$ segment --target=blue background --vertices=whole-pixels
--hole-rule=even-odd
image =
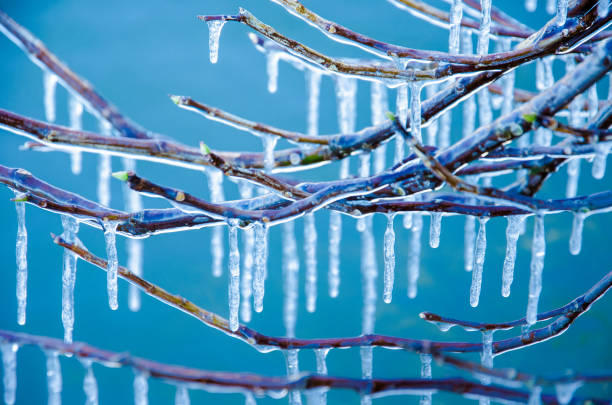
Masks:
[[[208,62],[208,34],[206,26],[195,18],[199,14],[233,14],[240,5],[283,32],[331,55],[364,56],[359,50],[330,41],[306,24],[288,15],[282,8],[266,1],[67,1],[55,2],[2,0],[0,5],[7,13],[34,33],[60,58],[128,116],[144,126],[193,146],[202,140],[218,150],[261,150],[259,139],[179,109],[168,100],[167,94],[187,95],[245,117],[292,130],[306,131],[306,95],[303,74],[281,61],[278,93],[268,94],[264,56],[251,46],[246,26],[228,23],[222,32],[218,64]],[[455,328],[444,334],[417,317],[423,309],[459,318],[496,322],[524,317],[527,298],[532,220],[520,241],[514,282],[510,298],[500,297],[506,219],[500,218],[490,220],[483,286],[479,308],[470,308],[468,300],[471,275],[463,270],[463,218],[445,217],[439,249],[430,249],[427,243],[428,219],[424,221],[422,262],[418,296],[411,300],[405,296],[408,232],[396,221],[397,269],[393,303],[382,303],[382,240],[385,217],[374,218],[379,269],[376,333],[442,340],[480,341],[480,335]],[[132,313],[127,309],[127,283],[120,281],[120,309],[113,312],[108,309],[104,272],[80,261],[77,279],[75,339],[109,350],[122,351],[160,361],[205,369],[284,375],[285,365],[281,352],[264,354],[146,296],[140,312]],[[16,323],[14,255],[16,222],[11,190],[0,187],[0,328],[61,338],[61,276],[62,250],[52,243],[49,232],[61,233],[61,222],[57,215],[27,206],[29,270],[27,324],[20,328]],[[227,279],[211,276],[210,229],[154,236],[145,240],[145,278],[218,314],[227,315]],[[546,217],[547,252],[540,309],[560,307],[588,289],[610,269],[610,214],[597,215],[586,219],[582,253],[572,257],[567,250],[572,215],[562,214]],[[360,241],[352,219],[344,219],[340,296],[336,300],[327,296],[327,212],[317,215],[319,277],[317,311],[312,315],[305,311],[303,288],[303,255],[301,251],[300,290],[297,337],[354,336],[361,331]],[[612,302],[607,296],[557,339],[495,358],[495,365],[536,373],[559,374],[570,368],[580,371],[609,371],[612,357],[608,344],[612,327]],[[382,40],[418,48],[446,50],[447,32],[417,19],[384,1],[307,1],[306,5],[321,15]],[[97,157],[85,154],[82,175],[71,175],[68,156],[60,152],[43,153],[18,150],[25,139],[5,131],[0,132],[0,164],[25,168],[44,180],[96,200]],[[7,38],[0,38],[0,107],[44,120],[41,71]],[[281,230],[271,229],[264,313],[255,314],[250,326],[268,335],[283,335],[282,315]],[[46,394],[44,355],[37,348],[25,347],[18,352],[18,404],[45,403]],[[204,197],[208,195],[205,177],[201,172],[140,162],[139,173],[158,182],[179,187]],[[110,369],[95,364],[101,404],[132,402],[132,372],[128,369]],[[418,354],[374,349],[374,377],[418,377],[420,368]],[[64,404],[83,402],[81,365],[74,359],[62,358]],[[358,349],[330,352],[328,362],[330,375],[359,377],[361,368]],[[320,133],[337,133],[333,81],[324,77],[321,90]],[[548,18],[541,0],[537,13],[526,14],[521,1],[496,1],[497,5],[536,29]],[[579,195],[611,188],[610,174],[598,182],[590,177],[590,165],[583,162]],[[172,403],[175,389],[162,381],[150,380],[150,404]],[[192,403],[242,403],[241,394],[221,395],[192,390]],[[104,256],[103,235],[97,230],[82,225],[79,236],[92,252]],[[357,128],[369,125],[369,84],[359,83]],[[565,187],[565,167],[547,183],[541,196],[562,198]],[[337,175],[337,164],[294,175],[302,179],[328,179]],[[57,123],[67,124],[67,91],[57,88]],[[517,70],[519,87],[534,89],[534,64]],[[353,392],[330,392],[330,403],[358,402]],[[300,369],[315,370],[313,353],[300,352]],[[119,181],[113,181],[112,208],[123,208]],[[577,391],[612,397],[612,387],[606,385]],[[381,398],[374,403],[417,403],[418,397]],[[436,393],[434,403],[458,403],[460,397]],[[433,377],[461,374],[434,364]],[[453,141],[460,137],[460,109],[454,113]],[[84,114],[85,129],[96,130],[95,118]],[[162,200],[144,199],[146,208],[166,206]],[[119,260],[125,265],[124,239],[118,238]],[[236,186],[226,182],[226,197],[236,198]],[[514,335],[515,331],[495,333],[496,338]],[[295,226],[301,244],[302,220]],[[113,170],[121,169],[119,159],[113,159]],[[607,79],[598,89],[607,95]],[[512,180],[508,175],[496,185]],[[392,107],[395,94],[388,92]]]

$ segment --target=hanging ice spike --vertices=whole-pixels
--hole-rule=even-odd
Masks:
[[[14,343],[6,341],[0,341],[0,351],[2,355],[3,371],[4,399],[5,405],[14,405],[16,400],[17,378],[16,372],[17,370],[17,357],[18,345]]]
[[[138,370],[135,370],[135,374],[133,383],[134,395],[134,405],[148,405],[148,378],[149,374],[146,372]]]
[[[67,249],[64,249],[62,280],[62,310],[61,317],[64,330],[64,341],[67,343],[72,343],[75,316],[74,307],[74,291],[76,279],[76,273],[77,257],[75,253]],[[78,223],[74,218],[66,215],[62,215],[63,237],[69,243],[74,243],[77,241]]]
[[[69,100],[69,115],[70,125],[71,129],[78,130],[82,130],[82,120],[83,106],[79,99],[75,95],[71,94]],[[72,173],[76,175],[80,174],[81,170],[82,162],[82,156],[80,151],[73,151],[70,153],[71,165],[71,169]]]
[[[580,253],[582,244],[582,237],[584,221],[586,214],[581,212],[577,212],[573,214],[572,229],[569,244],[569,250],[572,255],[577,255]]]
[[[28,268],[27,261],[27,232],[25,218],[25,205],[24,198],[21,194],[16,192],[15,197],[15,203],[17,216],[17,220],[16,257],[17,272],[16,277],[17,316],[17,321],[19,325],[24,325],[26,321],[27,287]]]
[[[282,224],[283,239],[282,254],[283,286],[284,303],[283,304],[283,319],[286,332],[286,336],[291,337],[295,336],[295,328],[297,316],[298,283],[299,269],[299,258],[297,252],[297,244],[295,236],[294,221],[289,221]],[[307,275],[306,286],[306,295],[313,293],[309,290],[308,279]],[[316,279],[315,281],[315,289],[316,287]]]
[[[267,255],[267,227],[262,223],[258,222],[254,224],[255,234],[254,269],[253,288],[254,310],[261,313],[263,309],[264,289]]]
[[[81,363],[82,363],[86,370],[86,374],[83,381],[83,389],[85,393],[86,397],[85,405],[98,405],[98,388],[97,383],[92,367],[92,361],[89,359],[80,359]]]
[[[472,281],[470,289],[470,304],[473,308],[478,306],[482,282],[482,278],[485,258],[486,244],[486,224],[490,217],[479,217],[479,228],[476,240],[474,259],[474,263],[472,273]]]
[[[506,239],[507,243],[502,275],[502,296],[507,297],[510,295],[510,288],[513,281],[513,277],[516,259],[517,247],[517,243],[523,223],[526,217],[521,215],[514,216],[509,216],[507,219],[508,223],[506,231]]]
[[[240,256],[238,244],[238,231],[237,220],[232,220],[229,224],[229,257],[228,261],[229,273],[229,286],[228,291],[229,313],[229,326],[231,331],[236,331],[239,326],[239,321],[238,319],[240,303]]]
[[[55,95],[58,79],[56,75],[50,71],[44,70],[43,73],[43,83],[44,95],[43,99],[45,111],[45,117],[48,122],[54,122],[56,118],[56,110]]]
[[[392,294],[394,282],[395,262],[396,261],[395,254],[395,233],[393,227],[393,225],[395,214],[387,214],[387,225],[384,237],[384,284],[383,301],[386,303],[390,303],[392,299]]]
[[[317,259],[316,255],[317,237],[317,232],[314,214],[310,213],[304,216],[304,253],[306,268],[306,281],[305,285],[306,303],[306,308],[308,312],[314,312],[316,308],[317,290]],[[299,263],[296,259],[296,261],[294,265],[296,273]],[[291,239],[292,243],[295,243],[295,239]],[[297,257],[297,254],[293,256]]]
[[[218,59],[219,45],[219,41],[222,29],[225,23],[225,20],[212,20],[207,22],[209,33],[209,58],[211,63],[217,63]]]
[[[531,271],[529,283],[529,289],[526,319],[528,325],[533,325],[537,319],[537,311],[539,298],[542,288],[542,277],[546,247],[545,236],[544,219],[543,215],[536,215],[534,229],[532,244],[532,254],[530,267]]]
[[[428,379],[432,379],[432,358],[431,354],[422,353],[419,355],[421,364],[421,378]],[[430,392],[421,397],[420,401],[420,405],[432,405],[432,393]]]
[[[46,374],[47,378],[48,400],[48,405],[61,405],[62,377],[61,368],[57,351],[45,351],[46,361]]]
[[[408,298],[415,298],[417,294],[417,283],[419,276],[420,268],[419,270],[420,264],[421,240],[422,226],[423,219],[421,214],[415,213],[413,216],[411,231],[411,237],[409,246],[408,267]]]
[[[118,290],[117,280],[118,264],[118,260],[116,246],[116,234],[117,222],[107,221],[109,220],[103,220],[103,224],[106,248],[108,266],[107,271],[107,289],[109,302],[109,306],[112,310],[116,310],[118,307],[117,288]]]

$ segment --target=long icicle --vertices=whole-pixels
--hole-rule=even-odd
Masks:
[[[267,226],[257,221],[254,226],[255,239],[254,246],[254,270],[253,287],[254,309],[257,312],[262,312],[264,295],[267,254]]]
[[[383,301],[389,304],[392,300],[392,294],[394,282],[395,262],[396,262],[395,251],[395,234],[393,225],[395,214],[387,214],[387,226],[384,235],[384,284]]]
[[[408,298],[415,298],[417,294],[417,282],[419,277],[420,267],[421,239],[423,219],[422,215],[419,213],[415,213],[412,220],[411,235],[409,244],[408,269]]]
[[[75,253],[68,249],[64,249],[63,258],[62,285],[62,310],[61,317],[64,330],[64,341],[67,343],[72,343],[75,318],[74,303],[74,291],[76,279],[76,269],[78,257]],[[76,243],[79,225],[75,218],[62,214],[61,218],[63,229],[63,237],[69,243]]]
[[[529,283],[529,289],[527,310],[526,317],[526,321],[528,325],[533,325],[537,319],[537,313],[538,303],[542,287],[542,277],[546,247],[545,236],[544,219],[543,215],[536,215],[534,229],[532,244],[532,255],[530,267],[531,271]]]
[[[362,317],[362,334],[370,334],[374,332],[376,309],[376,280],[378,273],[375,250],[375,243],[373,233],[373,216],[368,216],[363,219],[365,227],[361,232],[361,244],[362,242],[361,257],[362,287],[363,300]],[[361,347],[360,350],[362,374],[362,378],[367,379],[372,379],[373,347]],[[368,394],[361,397],[361,405],[367,405],[371,404],[371,398]]]
[[[239,326],[240,289],[240,256],[238,244],[238,220],[232,220],[229,224],[229,256],[228,260],[229,274],[228,300],[229,304],[229,325],[231,331],[236,331]]]
[[[422,131],[421,100],[421,91],[423,86],[421,81],[414,81],[410,83],[410,92],[411,96],[410,111],[411,117],[410,124],[411,134],[418,142],[422,143]]]
[[[218,60],[219,44],[220,35],[223,27],[226,21],[222,20],[212,20],[207,22],[209,33],[209,58],[211,63],[217,63]]]
[[[83,106],[79,99],[75,95],[71,94],[69,100],[69,114],[70,128],[76,130],[82,130],[82,122]],[[71,166],[71,170],[73,174],[77,175],[81,173],[82,165],[82,155],[80,151],[70,151]]]
[[[48,405],[61,405],[62,379],[61,368],[57,351],[53,350],[45,350],[46,364],[47,387],[48,393]]]
[[[405,125],[407,121],[408,115],[409,100],[408,95],[408,87],[407,83],[397,87],[396,102],[396,113],[398,117],[399,122]],[[397,133],[395,136],[395,146],[394,163],[396,164],[400,162],[404,157],[404,148],[405,140],[401,134]]]
[[[117,282],[118,260],[116,246],[116,230],[118,223],[105,220],[102,221],[104,232],[108,264],[107,275],[107,290],[109,302],[109,306],[112,310],[116,310],[118,307],[118,286]]]
[[[211,242],[212,266],[212,272],[214,277],[220,277],[223,273],[224,245],[224,229],[218,225],[212,228]],[[210,198],[211,202],[216,203],[222,202],[224,200],[223,183],[223,173],[219,170],[211,168],[204,171],[206,172]]]
[[[130,238],[126,238],[127,263],[127,267],[131,272],[140,277],[143,275],[143,266],[144,244],[142,239]],[[124,206],[127,212],[138,212],[143,209],[141,195],[137,192],[129,188],[129,186],[126,181],[123,185]],[[140,289],[130,283],[128,287],[128,306],[131,311],[135,312],[140,310],[141,306],[141,294]],[[136,171],[136,163],[134,159],[122,158],[124,170],[129,171]]]
[[[304,255],[306,267],[305,287],[306,303],[306,308],[308,312],[314,312],[316,308],[317,290],[317,259],[316,255],[317,237],[317,232],[314,214],[310,213],[304,216]],[[299,266],[299,264],[296,260],[295,266]]]
[[[481,289],[484,264],[486,247],[486,224],[490,217],[479,217],[479,228],[476,243],[474,257],[474,262],[472,274],[472,281],[470,289],[470,304],[473,308],[478,306]]]
[[[135,372],[133,384],[134,394],[134,405],[148,405],[148,381],[149,373],[144,371],[138,370],[134,370]]]
[[[17,220],[16,257],[17,272],[16,273],[16,286],[17,308],[17,324],[24,325],[26,321],[27,289],[28,266],[27,261],[27,234],[25,214],[25,201],[20,201],[23,197],[18,193],[16,193],[16,202],[15,204],[17,216]]]
[[[267,88],[270,93],[276,93],[278,86],[278,75],[280,55],[278,51],[271,49],[266,49],[265,56],[266,54],[266,68],[267,72],[268,80]]]
[[[0,351],[2,355],[3,371],[4,399],[5,405],[14,405],[16,400],[17,378],[16,371],[17,373],[17,353],[19,346],[15,343],[4,341],[0,341]]]
[[[282,252],[283,288],[284,299],[283,310],[283,319],[287,337],[295,337],[295,329],[297,317],[298,284],[299,266],[299,260],[297,250],[297,245],[295,235],[295,227],[293,221],[289,221],[282,224],[283,241]],[[307,287],[306,289],[307,301],[312,298],[307,295],[312,293],[309,289],[307,280]],[[316,279],[314,286],[316,295]]]
[[[47,121],[51,123],[55,122],[56,116],[56,104],[55,97],[56,89],[58,81],[58,77],[53,73],[47,70],[43,70],[43,87],[44,93],[43,100],[45,112],[45,117]]]
[[[510,288],[513,281],[513,277],[516,259],[517,249],[517,243],[525,216],[521,215],[515,215],[506,217],[508,222],[506,232],[506,250],[502,275],[502,296],[507,298],[510,294]]]
[[[251,307],[254,258],[254,231],[253,227],[251,227],[243,230],[243,261],[241,279],[241,303],[240,315],[243,322],[250,322],[252,316]],[[242,180],[237,183],[241,199],[251,199],[253,192],[253,188],[251,183],[247,181]]]
[[[314,349],[315,354],[316,358],[316,371],[318,375],[327,375],[328,371],[326,363],[326,357],[330,350],[328,347],[324,349]],[[313,394],[318,397],[313,403],[321,405],[327,405],[327,389],[324,388],[319,391]]]

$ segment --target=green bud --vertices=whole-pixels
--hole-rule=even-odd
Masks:
[[[121,181],[125,181],[124,182],[128,181],[128,177],[129,175],[127,171],[118,171],[120,172],[116,172],[112,173],[112,177],[113,177]]]

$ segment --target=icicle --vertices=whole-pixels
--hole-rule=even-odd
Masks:
[[[466,216],[465,220],[464,231],[464,269],[469,272],[473,270],[474,260],[474,253],[476,233],[475,230],[475,218],[472,216]]]
[[[413,221],[411,229],[411,236],[409,248],[408,267],[408,298],[415,298],[417,294],[417,283],[419,275],[421,244],[422,223],[423,221],[421,214],[415,213],[413,216]]]
[[[385,113],[389,110],[388,103],[387,88],[382,82],[371,82],[371,121],[374,126],[382,123],[386,120]],[[373,167],[374,173],[379,173],[385,170],[386,150],[386,144],[379,145],[374,153],[374,163]]]
[[[478,55],[487,55],[489,47],[489,42],[491,23],[491,0],[481,0],[481,21],[478,36],[478,40],[477,51]]]
[[[461,23],[463,11],[463,7],[462,0],[453,0],[452,3],[450,13],[450,20],[449,43],[449,53],[454,54],[460,54],[460,41]]]
[[[46,120],[51,123],[55,121],[56,117],[56,107],[55,98],[56,86],[58,81],[58,77],[53,73],[44,69],[43,76],[44,100],[45,116]]]
[[[306,268],[306,283],[305,287],[306,299],[306,309],[310,312],[314,312],[316,307],[317,289],[317,249],[317,232],[314,214],[310,213],[304,216],[304,253]],[[296,266],[296,271],[299,264],[296,259],[295,268]],[[295,253],[295,257],[297,258],[297,253]]]
[[[243,262],[241,278],[241,307],[240,311],[243,322],[250,322],[252,314],[251,311],[252,284],[253,280],[253,273],[254,257],[253,253],[254,247],[254,230],[252,227],[243,230]],[[241,180],[238,184],[239,191],[241,199],[247,199],[251,198],[253,189],[251,183],[247,181]]]
[[[149,376],[148,372],[143,371],[139,370],[135,370],[135,375],[133,384],[134,394],[134,405],[148,405],[148,378]]]
[[[61,405],[62,377],[61,368],[57,351],[45,351],[46,361],[46,374],[47,378],[48,400],[48,405]]]
[[[245,405],[257,405],[255,398],[252,393],[247,391],[245,394]]]
[[[219,44],[219,40],[221,33],[223,27],[226,21],[222,20],[212,20],[207,22],[209,33],[209,58],[211,63],[217,63],[218,59]]]
[[[384,235],[384,262],[385,266],[384,271],[384,286],[383,301],[386,303],[390,303],[392,299],[392,293],[394,281],[395,261],[395,233],[393,227],[393,225],[395,214],[387,214],[387,226]]]
[[[76,130],[82,130],[82,120],[83,106],[77,97],[71,94],[69,100],[69,112],[70,128]],[[71,169],[72,173],[76,175],[81,173],[81,168],[82,156],[80,151],[73,151],[70,153],[71,161]]]
[[[278,75],[280,55],[277,51],[266,49],[266,66],[268,78],[268,82],[267,86],[269,93],[276,93],[278,86]]]
[[[356,110],[356,103],[357,81],[355,78],[339,75],[334,77],[337,101],[338,106],[337,110],[340,132],[344,134],[354,132],[355,128]]]
[[[547,0],[546,5],[546,12],[549,14],[555,14],[556,10],[556,0]]]
[[[328,371],[326,363],[326,358],[328,353],[330,349],[326,348],[322,349],[313,349],[316,357],[316,371],[318,375],[327,375]],[[326,389],[321,389],[320,391],[312,394],[315,403],[321,405],[327,405],[327,394]],[[310,398],[308,403],[310,404]]]
[[[373,347],[369,346],[361,346],[360,349],[361,364],[362,374],[362,379],[372,379],[373,375]],[[361,405],[368,405],[372,403],[370,395],[361,395]]]
[[[17,360],[16,355],[19,348],[17,344],[6,341],[0,341],[0,350],[2,355],[3,371],[4,397],[5,405],[11,405],[15,404],[16,397],[17,379],[16,370],[17,372]]]
[[[471,136],[474,131],[475,127],[476,107],[476,103],[473,97],[469,97],[464,100],[462,112],[462,120],[463,124],[462,131],[462,137],[465,138]],[[463,30],[461,36],[462,42],[461,46],[464,54],[473,54],[472,35],[471,30]]]
[[[489,368],[493,368],[493,353],[492,349],[493,337],[493,330],[487,330],[482,332],[483,338],[483,348],[481,354],[481,363],[484,367]],[[491,383],[491,376],[484,375],[479,378],[483,384],[487,385]],[[488,398],[479,398],[479,405],[490,405],[490,399]]]
[[[265,275],[266,271],[267,253],[267,226],[257,221],[254,226],[255,237],[254,246],[254,273],[253,286],[254,308],[255,312],[262,312],[263,308],[264,288]]]
[[[577,255],[580,253],[582,244],[582,236],[583,230],[584,220],[586,216],[585,213],[579,212],[575,212],[573,216],[572,230],[569,243],[569,250],[572,255]]]
[[[542,388],[538,386],[534,386],[529,396],[528,405],[541,405],[541,396]]]
[[[441,230],[441,226],[442,214],[438,212],[433,212],[430,216],[430,238],[429,243],[431,248],[436,248],[439,246]]]
[[[238,318],[239,314],[240,298],[240,256],[238,244],[238,220],[231,220],[229,224],[229,257],[228,261],[229,273],[229,287],[228,291],[229,313],[229,326],[231,331],[236,331],[239,326],[239,322]]]
[[[544,266],[544,262],[546,246],[545,238],[544,217],[541,215],[536,215],[535,220],[534,231],[532,245],[531,272],[529,284],[529,294],[526,319],[528,325],[532,325],[536,322],[539,297],[542,289],[542,274]]]
[[[507,217],[508,224],[506,230],[506,242],[507,240],[505,257],[503,266],[502,283],[502,296],[507,297],[510,295],[510,288],[513,281],[513,277],[515,265],[517,249],[517,243],[525,216],[521,215],[513,215]]]
[[[283,239],[282,254],[283,286],[284,301],[283,310],[283,319],[287,337],[294,337],[297,314],[298,284],[299,260],[297,253],[297,245],[294,230],[294,222],[290,221],[282,224]],[[308,290],[314,286],[310,286],[307,274],[306,287],[307,302],[311,298],[314,300],[316,296],[310,298],[309,294],[316,293],[316,274],[315,272],[314,288],[314,292]],[[314,302],[309,304],[311,304],[314,311]]]
[[[537,0],[525,0],[525,7],[527,11],[532,12],[536,10],[537,4]]]
[[[426,353],[422,353],[419,355],[421,363],[421,378],[428,379],[432,379],[432,358],[431,354]],[[422,396],[420,400],[420,405],[431,405],[432,401],[432,394],[431,392]]]
[[[307,115],[307,133],[312,136],[318,134],[319,108],[320,85],[321,81],[321,73],[316,70],[307,69],[306,72],[307,90],[308,94]]]
[[[86,405],[98,405],[98,388],[96,379],[93,373],[92,364],[92,360],[85,358],[81,359],[81,361],[86,370],[86,374],[83,381],[83,389],[86,396]]]
[[[283,352],[285,355],[286,359],[287,373],[288,377],[297,377],[299,374],[298,356],[299,350],[297,349],[291,349]],[[302,403],[301,396],[299,391],[289,391],[289,401],[290,405],[301,405]]]
[[[561,405],[565,405],[571,402],[575,391],[584,384],[580,381],[575,381],[573,382],[563,383],[559,383],[555,384],[555,390],[557,399]]]
[[[333,210],[330,214],[330,220],[328,241],[329,245],[329,270],[328,274],[329,296],[333,298],[337,297],[339,292],[340,278],[340,245],[342,233],[342,221],[341,214]]]
[[[413,214],[411,213],[404,213],[402,217],[402,225],[404,228],[405,229],[411,229],[413,222]]]
[[[598,6],[597,10],[598,12],[598,16],[601,18],[607,17],[609,10],[610,1],[608,0],[599,0],[598,2]]]
[[[484,263],[485,259],[486,243],[486,224],[490,217],[484,217],[479,217],[479,228],[476,240],[474,256],[474,262],[472,274],[472,281],[470,289],[470,304],[473,308],[478,306],[481,288]]]
[[[74,291],[76,279],[76,273],[77,257],[75,253],[68,249],[64,249],[62,280],[62,312],[61,316],[64,329],[64,341],[67,343],[72,343],[73,330],[74,326]],[[77,239],[76,235],[78,231],[79,225],[74,218],[67,215],[61,215],[63,230],[63,238],[69,243],[75,243]]]
[[[402,85],[397,88],[396,105],[396,113],[399,121],[401,125],[405,126],[407,121],[408,115],[408,88],[407,83],[406,85]],[[405,141],[400,133],[395,135],[396,142],[395,147],[394,163],[400,162],[404,157],[404,147]]]
[[[21,198],[21,194],[16,192],[16,206],[18,229],[17,227],[16,250],[16,263],[17,267],[16,278],[17,316],[17,321],[19,325],[24,325],[26,321],[27,287],[27,278],[28,274],[27,259],[27,232],[25,218],[25,201],[19,201]]]
[[[264,151],[264,160],[263,165],[265,171],[269,172],[275,167],[275,163],[274,150],[278,140],[278,137],[270,135],[263,134],[261,138],[262,140]]]
[[[132,273],[142,278],[143,269],[143,244],[142,240],[130,238],[127,239],[128,268]],[[130,284],[128,291],[128,306],[131,311],[136,312],[141,308],[141,301],[140,290],[134,285]]]
[[[223,274],[224,244],[224,229],[220,226],[216,226],[212,228],[211,242],[212,266],[212,272],[214,277],[219,277]],[[206,169],[205,173],[207,176],[210,198],[211,202],[216,203],[222,202],[224,200],[223,183],[223,173],[215,168]]]
[[[604,177],[606,169],[606,163],[607,157],[612,147],[612,142],[602,142],[595,145],[595,155],[592,166],[592,174],[593,178],[597,179],[601,179]]]
[[[422,124],[421,109],[421,95],[422,83],[418,81],[410,82],[411,101],[410,108],[411,114],[410,127],[412,136],[419,142],[422,143],[421,124]]]
[[[501,114],[502,116],[508,114],[512,111],[514,102],[515,71],[511,70],[503,76],[501,80],[502,84],[502,103]],[[511,38],[505,38],[500,41],[502,50],[506,52],[511,50],[512,47],[511,42],[512,42]]]
[[[190,405],[190,401],[189,394],[187,387],[181,385],[176,387],[175,400],[175,405]]]
[[[565,24],[567,16],[569,0],[557,0],[556,13],[556,23],[558,26],[562,26]]]
[[[578,182],[580,171],[580,159],[574,159],[570,160],[567,166],[567,172],[568,176],[566,190],[566,197],[571,198],[575,197],[577,193]]]
[[[107,220],[103,220],[103,224],[107,257],[108,264],[107,275],[107,289],[109,301],[109,306],[112,310],[116,310],[118,308],[117,287],[118,289],[117,282],[118,260],[116,246],[116,230],[118,223],[116,222],[111,222]]]
[[[376,308],[376,279],[378,275],[376,256],[375,243],[373,233],[373,216],[364,217],[365,228],[361,233],[361,259],[362,291],[363,302],[362,313],[362,334],[368,334],[373,333],[374,329]]]
[[[112,170],[112,165],[111,156],[107,154],[100,154],[98,164],[98,181],[97,194],[99,203],[105,206],[109,206],[111,200],[110,181],[110,177]],[[112,134],[112,126],[106,121],[100,121],[99,124],[101,134],[109,136]]]

